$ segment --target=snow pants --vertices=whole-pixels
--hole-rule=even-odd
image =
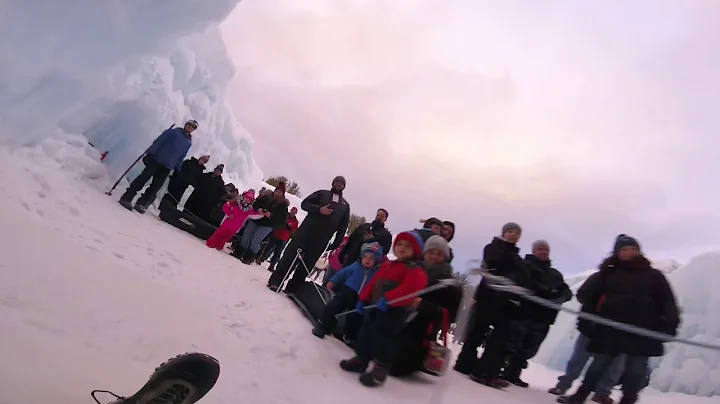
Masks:
[[[294,271],[290,278],[285,289],[286,293],[294,293],[302,284],[317,261],[325,250],[327,243],[316,239],[306,239],[306,237],[293,237],[288,244],[275,270],[270,277],[268,282],[268,286],[280,287],[283,279],[290,271]],[[302,257],[296,262],[296,266],[292,269],[291,266],[297,253],[297,249],[302,249]]]
[[[233,230],[227,227],[220,226],[208,239],[206,245],[211,248],[214,248],[220,251],[222,251],[226,243],[230,241],[235,234]]]
[[[598,394],[597,388],[604,379],[612,378],[612,385],[615,385],[620,378],[623,377],[622,391],[625,398],[637,398],[638,394],[645,386],[648,373],[648,357],[631,356],[621,355],[612,356],[608,355],[594,355],[593,360],[587,371],[584,379],[581,388],[587,391],[594,391]]]
[[[319,320],[323,326],[324,330],[328,333],[332,332],[337,323],[337,319],[335,315],[342,312],[354,309],[357,303],[358,297],[357,293],[348,287],[342,286],[331,300],[327,304],[323,310]],[[363,318],[356,313],[353,313],[346,316],[346,320],[344,334],[349,340],[356,340],[360,324],[358,324]]]
[[[579,378],[592,356],[587,350],[590,339],[582,334],[580,334],[575,342],[572,354],[567,364],[565,374],[559,377],[556,387],[562,390],[568,390],[576,379]],[[593,381],[594,386],[592,390],[598,395],[609,396],[613,388],[622,375],[624,362],[621,358],[617,358],[612,365],[608,367],[606,372],[599,377],[595,376],[598,379]]]
[[[185,192],[189,186],[189,183],[180,175],[176,173],[171,176],[167,189],[167,193],[163,197],[161,201],[161,208],[169,206],[176,208],[179,202],[182,198]]]
[[[130,184],[126,192],[122,195],[120,199],[128,202],[132,202],[136,195],[145,185],[151,178],[152,180],[150,185],[141,196],[136,203],[144,207],[148,207],[155,199],[158,191],[163,185],[171,170],[163,166],[154,160],[149,160],[143,170]]]
[[[364,320],[359,333],[355,351],[358,357],[369,362],[373,360],[383,366],[388,368],[392,366],[396,351],[396,341],[398,336],[406,325],[407,311],[403,308],[391,308],[384,312],[377,309],[371,309],[364,313]]]

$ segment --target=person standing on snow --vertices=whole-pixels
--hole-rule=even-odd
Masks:
[[[211,156],[204,155],[199,158],[193,157],[184,161],[179,172],[174,172],[170,179],[167,189],[167,193],[162,198],[160,206],[161,210],[167,207],[177,208],[178,203],[182,198],[187,188],[191,185],[195,187],[197,184],[197,179],[205,171],[205,164],[207,164]]]
[[[360,225],[351,233],[345,246],[340,252],[339,259],[344,267],[356,262],[361,252],[361,247],[367,243],[378,242],[385,254],[390,251],[392,240],[392,235],[385,227],[385,223],[388,217],[388,213],[386,209],[381,208],[376,211],[376,216],[372,223],[364,223]]]
[[[272,256],[268,270],[271,272],[275,270],[275,266],[279,260],[283,250],[291,237],[298,228],[299,224],[298,220],[296,216],[298,211],[297,207],[292,207],[288,214],[287,223],[285,226],[277,228],[273,231],[272,236],[265,248],[265,252],[263,257],[261,257],[260,262],[255,262],[259,265],[264,261],[272,254]]]
[[[511,322],[508,344],[508,353],[507,364],[503,371],[503,379],[519,387],[528,387],[529,385],[520,378],[521,371],[528,366],[528,361],[535,356],[548,333],[558,314],[557,310],[549,308],[530,302],[524,302],[519,309],[518,318]],[[563,304],[570,300],[573,295],[560,272],[551,266],[549,242],[543,240],[538,240],[532,243],[532,254],[527,254],[524,260],[529,270],[532,281],[532,290],[538,296],[558,304]]]
[[[190,213],[196,217],[206,222],[210,222],[210,214],[219,201],[222,196],[226,194],[225,182],[222,178],[222,174],[224,170],[224,165],[220,164],[211,172],[201,174],[198,178],[194,189],[184,206],[184,210]]]
[[[350,212],[350,205],[342,196],[346,183],[345,177],[340,176],[333,178],[331,190],[317,190],[302,201],[301,206],[308,214],[294,235],[284,252],[276,269],[271,276],[267,285],[271,290],[276,291],[281,287],[281,282],[289,271],[296,269],[284,292],[291,294],[295,292],[305,280],[307,274],[304,270],[315,263],[325,250],[329,251],[337,248],[341,243],[349,224]],[[298,249],[302,249],[302,260],[305,266],[300,265],[295,268],[290,268],[295,258]],[[335,235],[333,243],[327,248],[330,238]]]
[[[676,336],[680,321],[680,316],[674,293],[665,275],[659,270],[652,268],[650,261],[642,254],[639,243],[633,237],[625,236],[616,241],[616,251],[601,264],[599,272],[588,278],[578,291],[577,298],[580,303],[594,308],[595,314],[611,320],[662,333],[668,336]],[[625,357],[625,372],[622,389],[623,394],[619,404],[635,404],[638,400],[639,392],[644,388],[647,375],[649,357],[658,357],[664,354],[663,341],[630,333],[608,326],[597,324],[592,334],[587,348],[593,355],[593,361],[586,373],[583,383],[574,394],[568,397],[563,397],[558,401],[567,404],[582,404],[618,357]]]
[[[184,159],[192,144],[192,134],[198,127],[197,121],[191,120],[186,122],[183,128],[174,128],[166,130],[155,140],[145,153],[143,160],[145,167],[141,173],[133,180],[125,193],[121,196],[119,203],[128,210],[133,210],[133,200],[138,193],[152,177],[152,182],[138,200],[134,207],[139,213],[145,213],[148,207],[154,200],[158,191],[162,186],[172,170],[179,173]]]

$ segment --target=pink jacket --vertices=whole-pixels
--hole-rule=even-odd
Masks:
[[[345,236],[340,246],[336,249],[331,252],[328,257],[329,267],[334,270],[338,271],[342,268],[342,264],[339,259],[339,256],[341,251],[347,243],[349,237]]]
[[[240,205],[236,200],[232,200],[223,204],[223,210],[227,217],[222,223],[220,227],[234,232],[240,231],[246,219],[251,215],[254,215],[258,213],[252,208],[252,205]]]

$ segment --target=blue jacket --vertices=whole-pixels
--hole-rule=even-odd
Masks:
[[[377,242],[364,245],[370,247],[364,249],[359,259],[341,270],[330,279],[334,286],[334,290],[338,290],[340,286],[345,285],[357,293],[374,277],[378,270],[383,259],[382,249]],[[370,268],[365,268],[361,262],[362,256],[368,251],[374,254],[376,261],[376,265]]]
[[[145,153],[151,156],[156,162],[169,169],[173,169],[180,172],[183,161],[192,144],[191,136],[185,132],[183,128],[172,128],[164,131],[152,144]]]

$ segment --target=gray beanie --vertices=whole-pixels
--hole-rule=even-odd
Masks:
[[[511,222],[509,222],[502,226],[502,231],[501,235],[503,235],[507,232],[511,230],[516,230],[521,233],[522,231],[521,227],[517,223]]]
[[[428,250],[435,249],[439,250],[443,253],[446,258],[448,258],[450,254],[450,250],[449,245],[446,239],[439,235],[434,235],[429,237],[425,243],[423,249],[423,253],[427,252]]]
[[[549,243],[545,240],[544,240],[540,239],[542,240],[537,240],[532,243],[532,251],[533,251],[537,248],[544,247],[549,249],[550,247]]]

